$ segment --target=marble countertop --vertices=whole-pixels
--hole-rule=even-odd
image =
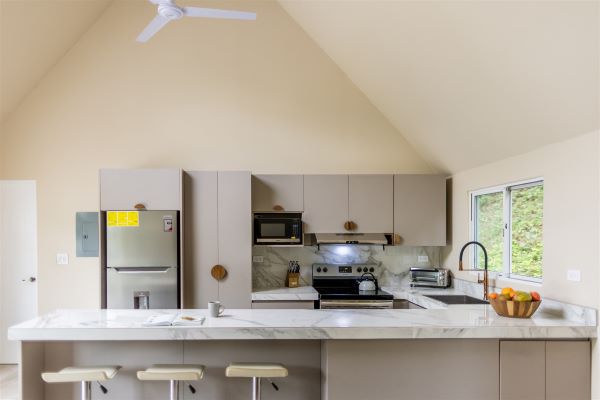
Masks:
[[[311,286],[301,286],[303,287],[291,288],[281,288],[252,292],[252,301],[311,301],[318,300],[318,292]]]
[[[151,315],[180,312],[185,315],[206,316],[208,310],[59,310],[9,328],[9,339],[25,341],[148,340],[183,340],[328,339],[401,339],[446,338],[594,338],[598,334],[595,322],[571,320],[550,314],[539,313],[530,319],[501,318],[487,305],[472,305],[442,308],[399,310],[292,310],[226,310],[225,315],[218,318],[207,318],[201,327],[146,327],[141,324]]]

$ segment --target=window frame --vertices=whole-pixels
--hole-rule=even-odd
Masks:
[[[470,207],[469,220],[470,231],[469,234],[470,240],[475,241],[477,236],[477,222],[475,218],[477,213],[476,206],[476,197],[483,195],[497,193],[503,193],[503,263],[501,272],[494,271],[489,273],[500,275],[505,278],[541,284],[543,281],[543,258],[542,261],[542,277],[538,278],[525,276],[512,273],[512,206],[511,191],[536,186],[544,186],[544,180],[542,176],[536,178],[490,187],[469,192]],[[475,274],[483,270],[483,267],[478,267],[477,263],[478,249],[472,251],[469,258],[470,262],[470,268],[476,270]]]

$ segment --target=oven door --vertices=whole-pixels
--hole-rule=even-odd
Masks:
[[[338,299],[334,300],[320,300],[320,309],[393,309],[393,300],[347,300]]]

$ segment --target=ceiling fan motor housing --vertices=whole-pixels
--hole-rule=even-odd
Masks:
[[[182,18],[184,15],[184,11],[180,8],[175,5],[167,3],[163,3],[158,5],[158,14],[170,20],[174,20]]]

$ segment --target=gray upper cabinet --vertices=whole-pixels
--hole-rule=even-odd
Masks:
[[[149,210],[181,210],[181,171],[177,169],[100,169],[100,210],[133,210],[136,204],[142,204]]]
[[[342,233],[347,232],[344,228],[344,224],[348,219],[348,175],[304,175],[304,212],[303,217],[305,233]]]
[[[446,182],[445,177],[438,175],[394,175],[394,244],[413,246],[446,246]]]
[[[304,175],[304,212],[305,232],[314,233],[393,233],[393,175]],[[350,229],[346,224],[351,223]]]
[[[184,308],[206,308],[208,301],[221,300],[226,308],[251,308],[251,267],[252,253],[251,210],[251,180],[249,172],[222,172],[186,171],[184,178],[185,189],[184,210],[185,249],[184,286]],[[224,266],[228,275],[221,281],[216,281],[211,275],[211,270],[216,264]]]
[[[290,212],[299,211],[303,211],[304,207],[303,202],[303,175],[252,175],[252,210],[256,212],[283,211]]]
[[[362,233],[393,233],[393,175],[349,175],[349,219],[354,225],[354,231]]]

